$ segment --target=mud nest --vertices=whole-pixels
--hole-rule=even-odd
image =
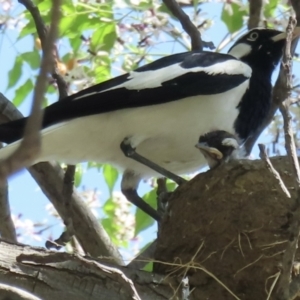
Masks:
[[[268,294],[281,269],[283,252],[286,246],[289,235],[289,223],[292,212],[292,206],[294,197],[293,180],[287,158],[277,158],[272,161],[292,195],[291,199],[286,197],[275,179],[262,161],[243,161],[225,165],[197,176],[189,182],[179,187],[172,195],[170,199],[169,214],[164,219],[161,225],[155,257],[156,261],[161,261],[172,264],[155,263],[155,271],[179,278],[186,274],[189,276],[190,288],[193,290],[189,299],[232,299],[236,298],[225,288],[230,289],[240,299],[254,300],[267,299]],[[300,260],[299,252],[295,260]],[[275,293],[276,286],[270,300]]]

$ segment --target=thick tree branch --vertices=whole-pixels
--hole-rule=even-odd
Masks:
[[[16,230],[15,229],[11,214],[10,206],[8,196],[8,185],[7,180],[3,180],[2,182],[2,186],[0,186],[0,234],[2,238],[8,241],[13,242],[17,242]],[[0,143],[0,148],[2,148],[2,143]]]
[[[263,3],[263,1],[261,0],[249,0],[249,16],[248,25],[248,29],[252,29],[260,26],[262,13]]]
[[[15,245],[4,241],[0,241],[0,282],[18,287],[33,293],[44,300],[62,299],[65,300],[80,300],[84,299],[97,300],[116,300],[139,299],[139,297],[144,300],[159,300],[172,299],[174,292],[178,285],[177,280],[170,277],[131,269],[124,267],[115,268],[101,261],[69,254],[53,252],[42,249],[19,244]]]
[[[11,212],[9,203],[8,198],[8,187],[7,180],[4,180],[2,185],[0,188],[0,234],[2,238],[8,241],[13,242],[17,242],[16,230],[15,229],[13,221],[11,216]]]
[[[18,288],[8,285],[0,283],[0,300],[41,300],[41,299],[35,296],[30,293]]]

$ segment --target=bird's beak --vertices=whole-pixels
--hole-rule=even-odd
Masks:
[[[223,154],[217,149],[212,147],[210,147],[205,143],[198,143],[194,146],[197,148],[204,154],[206,154],[213,158],[213,159],[220,160],[223,158]]]
[[[273,41],[274,42],[280,41],[281,40],[286,39],[287,35],[286,31],[281,33],[271,38]],[[294,39],[300,36],[300,27],[295,27],[294,31],[293,32],[292,38]]]

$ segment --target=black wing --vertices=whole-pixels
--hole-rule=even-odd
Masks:
[[[230,55],[217,53],[193,51],[184,53],[177,54],[162,58],[156,61],[137,69],[133,72],[112,79],[85,89],[47,107],[44,113],[43,128],[70,119],[108,112],[122,109],[161,104],[186,98],[192,96],[218,94],[229,90],[248,80],[251,74],[251,68]],[[23,136],[23,129],[27,118],[19,120],[7,123],[0,126],[0,140],[7,143],[10,143],[19,139]]]

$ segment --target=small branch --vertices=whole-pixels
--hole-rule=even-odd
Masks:
[[[258,146],[260,150],[260,158],[265,162],[268,169],[272,174],[277,181],[281,189],[285,195],[286,196],[289,198],[291,198],[291,196],[287,188],[282,180],[280,175],[277,171],[273,166],[267,154],[265,149],[265,145],[261,144],[258,144]]]
[[[263,2],[262,0],[249,0],[249,16],[248,25],[248,29],[252,29],[260,26],[262,14]]]
[[[294,142],[292,126],[292,119],[289,110],[290,101],[288,100],[291,93],[292,83],[292,58],[290,50],[291,48],[292,34],[297,22],[294,18],[290,17],[289,23],[287,29],[286,45],[282,64],[284,68],[286,77],[286,88],[288,97],[283,103],[279,104],[279,107],[283,117],[284,122],[285,146],[291,166],[295,184],[295,188],[297,193],[295,201],[294,213],[291,221],[289,241],[285,252],[283,256],[282,273],[279,279],[277,293],[277,300],[290,300],[290,285],[292,269],[297,248],[300,229],[300,172],[298,158],[296,152],[295,142]]]
[[[204,45],[203,46],[203,42],[201,39],[201,35],[199,31],[195,25],[192,22],[188,16],[182,9],[176,1],[177,0],[163,0],[164,3],[175,17],[178,19],[186,33],[190,36],[191,40],[191,41],[192,50],[202,50]]]
[[[42,46],[43,52],[47,49],[48,35],[47,33],[48,31],[38,9],[31,0],[19,0],[19,3],[25,6],[25,7],[30,13],[35,23],[35,24],[40,41]],[[52,54],[54,59],[51,67],[51,71],[53,79],[55,79],[57,83],[59,94],[59,99],[62,99],[67,97],[67,84],[64,80],[62,76],[60,76],[57,67],[57,62],[59,61],[58,52],[56,48],[54,42],[51,47]],[[56,15],[59,16],[59,13]]]

